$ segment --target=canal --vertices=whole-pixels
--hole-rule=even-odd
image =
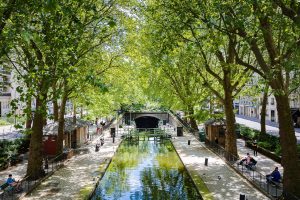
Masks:
[[[157,141],[148,141],[130,142],[124,140],[118,149],[109,166],[105,174],[99,183],[92,200],[129,199],[139,200],[154,199],[154,200],[165,199],[192,200],[202,199],[193,182],[184,167],[173,146],[169,140]]]

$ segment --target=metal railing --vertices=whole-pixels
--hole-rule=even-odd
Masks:
[[[121,137],[125,139],[134,140],[144,140],[152,138],[157,139],[157,138],[162,139],[166,139],[171,138],[171,135],[165,130],[158,128],[134,128],[136,129],[131,129],[127,132],[122,135]]]
[[[45,176],[40,178],[40,179],[35,180],[31,180],[29,177],[31,176],[26,176],[19,181],[21,190],[20,192],[17,192],[15,188],[8,188],[4,189],[0,195],[0,200],[16,200],[20,198],[22,196],[28,193],[34,189],[42,179],[51,173],[56,171],[57,170],[63,165],[63,161],[65,160],[67,156],[66,153],[63,153],[49,160],[46,156],[43,160],[43,167],[45,174]]]
[[[186,122],[179,116],[171,110],[169,110],[168,113],[178,120],[181,125],[189,132],[194,132],[194,129]]]
[[[282,184],[277,182],[271,181],[273,180],[267,181],[266,175],[261,173],[254,168],[249,168],[242,164],[239,164],[240,158],[226,151],[225,149],[214,142],[208,141],[205,142],[205,143],[207,147],[222,158],[233,168],[239,173],[253,184],[258,188],[263,191],[269,196],[273,199],[278,199],[282,198],[292,200],[300,200],[300,198],[290,193],[284,191],[283,188]]]

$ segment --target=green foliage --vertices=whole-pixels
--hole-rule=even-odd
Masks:
[[[260,141],[259,143],[258,141],[258,146],[268,150],[272,150],[272,144],[268,143],[270,142],[264,141]]]
[[[252,140],[256,139],[258,142],[258,146],[265,149],[275,153],[276,155],[280,156],[281,154],[281,147],[280,142],[278,137],[267,134],[260,134],[260,132],[244,126],[243,125],[239,125],[238,124],[237,129],[240,129],[240,134],[246,138]],[[300,154],[300,151],[299,152]]]
[[[24,153],[28,151],[29,145],[29,139],[26,137],[22,137],[24,138],[20,138],[13,141],[7,140],[0,140],[0,150],[1,148],[0,155],[0,168],[6,167],[9,162],[12,165],[16,163],[18,160],[18,156],[20,153]]]
[[[11,125],[11,123],[5,120],[1,119],[0,120],[0,126]]]
[[[249,139],[252,139],[257,138],[258,134],[258,132],[252,129],[245,126],[240,125],[239,128],[240,126],[240,134],[245,137]]]

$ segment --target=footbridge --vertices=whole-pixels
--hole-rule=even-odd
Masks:
[[[175,127],[182,127],[182,125],[180,121],[172,113],[165,111],[163,112],[159,111],[157,112],[125,112],[123,116],[124,122],[126,125],[130,125],[134,123],[136,126],[136,128],[157,128],[161,125],[169,125]]]

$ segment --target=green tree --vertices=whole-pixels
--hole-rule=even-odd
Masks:
[[[33,178],[37,178],[43,175],[42,164],[42,129],[47,116],[47,108],[46,103],[49,98],[53,99],[58,98],[54,95],[50,96],[50,88],[59,81],[62,83],[75,73],[77,69],[79,61],[86,58],[87,54],[103,44],[113,33],[110,28],[114,26],[114,19],[110,15],[114,5],[109,2],[105,3],[96,0],[87,2],[83,1],[69,2],[49,1],[47,2],[33,1],[24,9],[25,14],[14,16],[13,21],[15,21],[14,28],[16,50],[14,53],[17,55],[22,54],[27,59],[15,66],[27,86],[31,83],[30,87],[23,91],[31,93],[35,98],[35,113],[34,113],[27,174]],[[30,67],[26,60],[32,60]]]
[[[245,58],[237,55],[236,59],[238,63],[254,71],[264,78],[273,90],[277,105],[279,124],[280,143],[282,148],[282,164],[284,168],[284,190],[299,196],[300,168],[298,158],[295,133],[294,128],[292,123],[291,112],[289,104],[289,95],[292,88],[290,87],[298,84],[299,64],[299,26],[295,21],[299,17],[286,17],[285,11],[281,12],[274,6],[273,1],[253,1],[249,2],[242,2],[240,5],[233,2],[215,2],[208,5],[216,8],[217,12],[223,16],[224,30],[230,37],[238,37],[239,41],[244,44],[252,55],[256,60],[258,64],[249,64]],[[299,2],[289,1],[291,8],[299,7]]]
[[[205,16],[201,14],[203,9],[197,2],[167,1],[158,1],[149,3],[147,7],[149,13],[148,26],[152,27],[152,32],[148,35],[154,35],[154,39],[158,41],[158,50],[155,56],[163,51],[167,52],[185,43],[193,46],[195,50],[194,57],[197,62],[198,67],[197,71],[203,82],[203,86],[208,88],[218,99],[224,106],[227,126],[226,133],[227,134],[225,147],[228,152],[237,155],[235,128],[235,118],[233,108],[233,99],[243,87],[247,80],[247,78],[251,73],[249,69],[242,68],[235,62],[235,49],[238,45],[236,39],[229,38],[227,35],[212,27],[209,21],[204,20]],[[239,53],[245,55],[245,52],[242,51]],[[221,20],[219,17],[215,20]]]

